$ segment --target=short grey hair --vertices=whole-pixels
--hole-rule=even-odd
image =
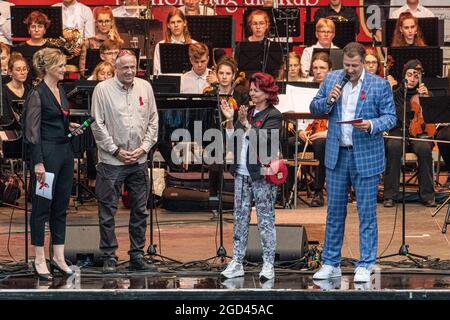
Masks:
[[[132,51],[127,49],[123,49],[119,51],[119,53],[116,58],[115,65],[120,65],[121,62],[120,59],[127,56],[133,56],[137,63],[137,59],[135,53]]]

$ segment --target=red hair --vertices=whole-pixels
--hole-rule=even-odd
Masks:
[[[276,86],[274,78],[270,75],[265,73],[259,72],[253,74],[250,79],[249,84],[250,85],[253,83],[255,86],[257,88],[270,95],[267,99],[267,102],[272,105],[276,105],[279,101],[278,96],[278,86]]]
[[[391,46],[394,47],[399,47],[408,46],[403,35],[400,30],[405,20],[414,20],[414,22],[417,27],[417,33],[414,39],[414,46],[426,46],[423,34],[420,28],[418,19],[409,12],[404,12],[400,14],[400,15],[397,21]]]
[[[46,14],[45,14],[40,11],[32,11],[26,18],[26,19],[22,22],[28,26],[28,28],[29,28],[31,24],[35,23],[39,24],[44,25],[46,30],[50,27],[51,23],[51,22]]]

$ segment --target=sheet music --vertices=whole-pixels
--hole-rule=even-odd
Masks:
[[[286,95],[279,95],[279,104],[275,106],[282,113],[290,112],[303,113],[311,113],[309,108],[310,104],[316,95],[319,89],[315,88],[309,88],[286,85]]]

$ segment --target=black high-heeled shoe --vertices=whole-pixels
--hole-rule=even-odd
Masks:
[[[33,261],[32,265],[34,273],[38,278],[39,280],[46,281],[51,281],[53,278],[51,274],[49,273],[39,273],[37,270],[35,262]]]
[[[50,263],[50,270],[51,274],[53,274],[55,273],[55,269],[59,271],[59,273],[65,277],[68,277],[72,275],[73,273],[73,271],[71,269],[70,272],[64,270],[52,259]]]

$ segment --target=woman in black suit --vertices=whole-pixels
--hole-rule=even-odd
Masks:
[[[68,207],[72,187],[73,169],[73,154],[71,144],[67,134],[80,126],[69,122],[69,103],[63,89],[58,85],[58,81],[64,79],[66,61],[66,57],[59,49],[45,48],[35,53],[33,60],[33,65],[40,79],[43,79],[30,93],[25,103],[24,130],[24,137],[30,150],[31,170],[38,184],[45,186],[47,173],[54,173],[54,178],[52,192],[52,200],[37,195],[33,192],[32,212],[30,220],[31,242],[35,247],[36,256],[33,265],[36,275],[43,280],[50,280],[52,277],[49,272],[46,264],[44,247],[45,229],[45,222],[49,222],[50,231],[54,255],[50,265],[52,273],[55,269],[64,275],[71,275],[72,271],[65,262],[64,253],[65,230],[66,224],[66,211]],[[30,189],[34,191],[34,186]]]

